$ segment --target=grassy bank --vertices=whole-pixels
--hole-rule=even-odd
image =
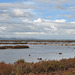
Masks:
[[[13,64],[6,64],[3,62],[0,63],[0,75],[75,75],[75,58],[70,58],[72,59],[63,59],[59,61],[54,61],[56,60],[51,61],[51,60],[46,61],[42,61],[35,63],[28,63],[26,62],[22,59],[21,59],[17,61]]]

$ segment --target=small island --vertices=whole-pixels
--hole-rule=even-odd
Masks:
[[[21,45],[23,46],[17,45],[15,46],[0,46],[0,49],[20,49],[29,48],[29,46],[25,45],[27,46]]]

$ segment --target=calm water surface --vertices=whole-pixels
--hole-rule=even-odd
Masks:
[[[63,58],[71,58],[75,57],[75,48],[74,50],[75,47],[73,46],[63,46],[49,45],[29,45],[30,48],[28,49],[6,49],[0,50],[0,62],[3,61],[7,63],[10,63],[8,62],[13,63],[19,59],[25,59],[26,62],[37,62],[40,61],[36,59],[38,58],[42,58],[43,60],[47,59],[45,60],[59,60]],[[63,55],[59,55],[60,51],[62,54]],[[31,56],[29,56],[30,53]]]

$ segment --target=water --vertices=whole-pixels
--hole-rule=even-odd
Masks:
[[[59,60],[63,58],[71,58],[75,57],[75,48],[74,50],[75,47],[73,46],[63,46],[49,45],[29,45],[30,48],[26,49],[6,49],[0,50],[0,62],[3,61],[7,63],[10,63],[8,62],[13,63],[19,59],[23,59],[27,62],[37,62],[40,61],[36,59],[38,58],[42,58],[44,60]],[[58,54],[61,53],[62,53],[62,55]],[[30,53],[31,56],[29,56]]]

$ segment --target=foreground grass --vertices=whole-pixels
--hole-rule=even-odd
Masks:
[[[6,64],[3,62],[0,63],[0,75],[75,75],[75,58],[72,58],[68,59],[63,59],[59,61],[54,61],[56,60],[51,61],[51,60],[46,61],[42,61],[35,63],[28,63],[26,62],[22,59],[21,59],[17,61],[13,64]]]

